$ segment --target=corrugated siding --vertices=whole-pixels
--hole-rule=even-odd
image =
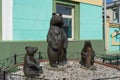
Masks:
[[[103,28],[102,25],[103,27],[102,22],[102,7],[94,5],[87,4],[81,3],[80,4],[80,39],[83,40],[89,40],[87,39],[92,40],[102,40],[103,38]]]
[[[49,24],[52,12],[52,0],[14,0],[13,7],[13,39],[16,40],[46,40],[46,36],[49,28]]]

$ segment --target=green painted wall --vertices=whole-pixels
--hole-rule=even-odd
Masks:
[[[18,42],[13,41],[15,42],[0,42],[0,51],[1,57],[0,55],[0,60],[6,58],[7,58],[14,55],[15,53],[18,54],[25,54],[25,46],[35,46],[39,48],[39,51],[43,52],[42,53],[43,58],[46,59],[47,59],[47,42],[45,41],[19,41],[21,42],[17,41]],[[80,53],[84,45],[84,41],[70,41],[68,45],[67,53],[67,57],[70,59],[80,59]],[[104,41],[102,40],[94,40],[96,41],[92,41],[93,48],[95,51],[97,56],[100,55],[105,54],[104,47]]]
[[[100,55],[105,54],[104,45],[104,40],[102,40],[102,30],[101,19],[100,14],[102,13],[97,14],[96,15],[94,10],[96,10],[97,9],[102,11],[102,8],[98,6],[90,5],[81,3],[77,3],[69,1],[58,0],[54,1],[56,0],[14,0],[13,15],[13,26],[14,40],[44,40],[46,39],[46,35],[49,28],[49,22],[51,17],[52,11],[55,12],[56,12],[56,7],[55,9],[56,3],[59,3],[67,5],[71,5],[75,7],[74,11],[75,13],[74,18],[75,16],[75,22],[74,26],[75,26],[74,32],[75,40],[77,41],[69,41],[68,47],[67,52],[68,50],[67,57],[70,59],[80,59],[80,53],[84,45],[84,40],[81,39],[101,39],[99,40],[94,40],[92,41],[93,47],[96,53],[96,55]],[[14,55],[15,53],[18,54],[25,54],[25,46],[34,46],[38,47],[41,52],[43,52],[42,54],[45,59],[47,59],[47,45],[46,41],[12,41],[8,42],[0,42],[0,51],[2,56],[0,56],[0,60]],[[88,20],[92,22],[85,23],[86,20]],[[90,31],[90,33],[88,33],[89,31],[85,32],[87,31],[85,29],[91,30]],[[93,22],[91,19],[87,18],[89,17],[93,18],[93,19]],[[100,19],[101,20],[95,21],[97,19],[94,19],[95,18]],[[95,36],[90,34],[94,34],[93,33],[94,31],[95,35]],[[92,12],[89,14],[88,14],[90,11]],[[89,15],[87,15],[84,13],[86,13]],[[100,21],[100,23],[97,22]],[[90,9],[88,9],[89,8],[90,6]],[[82,10],[85,9],[87,10]],[[88,10],[88,12],[86,11]],[[101,28],[99,28],[100,26]],[[55,5],[52,5],[53,4]],[[93,13],[95,14],[92,14]],[[93,23],[94,22],[96,23]],[[90,24],[91,23],[93,24]],[[98,30],[99,29],[101,30]],[[97,34],[98,33],[100,34]]]
[[[13,40],[46,40],[47,33],[49,28],[49,24],[52,13],[52,0],[13,0]]]
[[[102,40],[103,38],[103,28],[102,25],[103,27],[102,23],[103,25],[102,20],[102,7],[100,6],[92,5],[90,4],[80,3],[80,39],[83,40]]]
[[[0,0],[0,40],[2,40],[2,0]]]
[[[12,56],[16,53],[17,54],[25,54],[25,46],[34,46],[39,48],[39,52],[41,49],[42,52],[46,52],[47,46],[46,48],[47,44],[45,41],[16,41],[18,42],[13,41],[15,42],[11,41],[9,42],[0,42],[0,55],[1,53],[0,59],[2,59]]]

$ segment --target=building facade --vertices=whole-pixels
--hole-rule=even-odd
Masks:
[[[49,23],[53,12],[59,13],[63,13],[62,14],[64,21],[64,29],[68,37],[69,42],[68,51],[73,51],[80,52],[82,47],[83,47],[84,40],[91,40],[95,49],[95,51],[99,54],[103,53],[105,51],[104,44],[104,40],[103,35],[104,37],[103,30],[102,11],[102,0],[56,0],[1,0],[0,3],[2,5],[0,8],[0,14],[1,18],[0,23],[1,23],[0,28],[0,38],[1,42],[0,44],[5,45],[7,46],[4,48],[1,48],[4,53],[5,48],[7,48],[8,50],[9,51],[5,53],[10,55],[16,52],[22,51],[26,45],[33,45],[33,46],[37,45],[41,50],[42,51],[46,51],[47,49],[46,37],[49,29]],[[12,48],[16,46],[16,50],[15,50]]]
[[[110,22],[113,23],[120,23],[120,1],[118,0],[113,0],[113,1],[107,4],[106,9],[107,7],[107,13],[106,11],[107,14],[110,18]]]
[[[107,30],[106,33],[107,37],[106,35],[107,38],[106,43],[108,47],[108,49],[107,53],[120,53],[120,36],[119,38],[120,34],[119,31],[120,33],[120,1],[119,0],[115,0],[112,2],[107,4],[107,8],[106,6],[107,10],[106,12],[107,16],[111,17],[108,19],[107,20],[108,22],[106,26]]]
[[[45,1],[39,0],[35,0],[37,1],[31,0],[14,0],[6,1],[8,0],[3,0],[2,3],[2,25],[2,40],[46,40],[46,36],[49,28],[49,23],[51,16],[52,13],[54,12],[63,14],[64,22],[64,28],[70,40],[85,40],[87,39],[92,40],[97,39],[101,39],[103,38],[102,27],[101,29],[102,24],[101,9],[102,8],[100,3],[93,0],[93,2],[91,1],[86,0],[86,1],[79,0],[71,1],[53,0],[43,0]],[[98,13],[96,15],[95,11],[97,11],[98,9]],[[89,34],[88,36],[86,32],[86,30]],[[88,7],[89,9],[89,10],[87,9]],[[92,11],[89,11],[90,10]],[[90,14],[87,14],[88,13]],[[90,30],[87,30],[88,29]]]

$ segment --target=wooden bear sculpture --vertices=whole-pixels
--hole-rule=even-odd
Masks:
[[[24,68],[23,66],[24,75],[28,78],[33,78],[40,75],[41,72],[42,74],[42,67],[38,65],[40,64],[35,60],[34,55],[38,49],[37,47],[25,47],[26,53],[24,59]]]
[[[66,56],[66,52],[68,41],[66,34],[63,28],[63,23],[64,25],[62,15],[60,14],[57,15],[56,13],[53,13],[52,17],[50,21],[50,26],[47,37],[48,47],[48,51],[47,49],[48,53],[48,57],[50,62],[50,66],[53,67],[57,67],[58,63],[59,65],[63,65],[63,62],[66,61],[67,61]]]
[[[84,66],[89,69],[93,64],[94,66],[94,62],[95,52],[93,50],[92,45],[90,41],[85,41],[84,46],[81,52],[81,58],[80,63],[83,67]]]

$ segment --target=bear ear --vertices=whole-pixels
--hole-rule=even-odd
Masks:
[[[85,40],[85,43],[87,43],[87,40]]]
[[[26,46],[25,49],[26,50],[29,48]]]
[[[89,39],[88,42],[91,42]]]
[[[62,14],[58,14],[61,16],[62,16]]]
[[[54,15],[56,15],[56,13],[52,13],[52,17]]]

